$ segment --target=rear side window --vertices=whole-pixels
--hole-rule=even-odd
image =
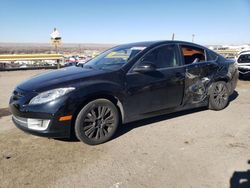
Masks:
[[[205,50],[201,48],[196,47],[187,45],[180,45],[185,65],[186,64],[191,64],[193,63],[205,61]]]
[[[155,49],[150,52],[143,57],[143,61],[147,61],[151,62],[155,64],[156,68],[160,69],[161,68],[175,67],[178,66],[176,50],[176,46],[174,45],[164,45],[166,46],[162,46]]]
[[[240,55],[238,59],[238,63],[250,63],[250,54],[242,54],[244,55]]]

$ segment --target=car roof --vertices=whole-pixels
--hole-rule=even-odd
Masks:
[[[188,45],[195,46],[203,48],[207,48],[206,47],[193,43],[184,41],[170,40],[161,40],[157,41],[151,41],[137,42],[125,44],[118,45],[121,46],[129,46],[148,47],[155,46],[163,44],[177,44]]]

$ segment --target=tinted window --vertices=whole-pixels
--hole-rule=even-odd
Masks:
[[[250,63],[250,54],[243,54],[245,55],[240,55],[240,57],[238,59],[238,63]]]
[[[161,68],[174,67],[178,66],[176,51],[175,45],[167,45],[155,49],[147,54],[143,57],[143,61],[148,61],[154,63],[156,66],[156,68]]]
[[[182,55],[183,53],[184,63],[187,64],[192,64],[192,63],[205,61],[205,53],[204,49],[198,48],[193,46],[185,45],[181,45]]]

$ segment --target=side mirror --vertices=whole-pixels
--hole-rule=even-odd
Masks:
[[[136,66],[133,70],[136,72],[142,72],[140,73],[148,72],[152,72],[156,70],[156,67],[152,62],[146,61],[142,62],[141,61],[140,65]]]

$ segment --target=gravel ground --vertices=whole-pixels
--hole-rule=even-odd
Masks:
[[[25,79],[43,71],[0,72],[0,188],[15,187],[72,187],[121,188],[125,187],[132,188],[150,187],[199,188],[205,187],[222,188],[230,188],[230,178],[233,183],[240,182],[242,186],[250,187],[250,166],[248,162],[250,158],[250,81],[239,81],[230,105],[222,111],[212,111],[203,109],[181,112],[132,123],[121,126],[116,138],[104,144],[96,146],[89,146],[77,141],[58,140],[39,137],[27,134],[14,127],[8,109],[8,99],[15,85]]]

